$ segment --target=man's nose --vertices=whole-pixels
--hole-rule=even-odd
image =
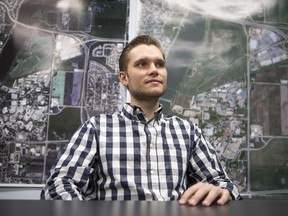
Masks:
[[[152,75],[158,74],[158,70],[155,64],[153,63],[151,63],[149,69],[149,74],[154,74]]]

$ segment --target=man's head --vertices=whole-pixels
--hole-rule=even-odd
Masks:
[[[120,57],[119,61],[119,65],[120,69],[119,78],[123,85],[126,86],[130,93],[131,99],[131,103],[140,105],[144,101],[153,103],[158,101],[159,97],[163,95],[166,89],[167,83],[167,72],[165,64],[165,56],[158,41],[152,37],[147,35],[142,35],[133,39],[124,49]]]
[[[123,50],[120,56],[119,61],[119,70],[125,72],[127,69],[127,65],[129,61],[129,52],[134,48],[138,46],[143,44],[148,45],[152,45],[156,46],[162,53],[164,61],[165,59],[165,54],[163,53],[161,45],[158,40],[149,35],[141,35],[136,37],[132,40],[131,40]]]

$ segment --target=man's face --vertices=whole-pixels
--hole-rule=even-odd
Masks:
[[[167,72],[165,64],[165,61],[161,52],[156,46],[152,45],[139,45],[131,50],[128,55],[129,62],[128,63],[126,72],[120,72],[120,79],[123,84],[127,87],[130,93],[131,97],[131,102],[140,101],[144,100],[147,101],[157,99],[164,94],[167,84]]]

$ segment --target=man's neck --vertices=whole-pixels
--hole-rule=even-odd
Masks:
[[[144,113],[146,118],[149,120],[153,118],[156,111],[159,107],[159,100],[141,101],[141,102],[133,100],[131,100],[131,105],[135,105],[139,107],[143,110]]]

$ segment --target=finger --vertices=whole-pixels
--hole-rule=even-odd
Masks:
[[[213,188],[212,186],[209,192],[205,198],[202,203],[202,205],[206,206],[210,206],[213,202],[217,200],[218,201],[220,197],[220,200],[223,194],[222,188],[216,187],[214,186]]]
[[[217,201],[218,206],[219,205],[223,205],[230,201],[231,199],[232,201],[232,198],[229,191],[226,189],[222,189],[224,190],[222,196],[221,195]]]
[[[227,203],[231,199],[230,193],[227,189],[217,188],[213,188],[213,190],[211,190],[205,199],[202,203],[205,206],[210,206],[213,202],[217,201],[215,202],[219,205],[223,205]]]
[[[179,201],[180,204],[186,204],[188,201],[190,197],[192,197],[195,192],[197,188],[193,186],[195,186],[196,185],[189,187],[182,195]]]
[[[219,192],[217,187],[216,189],[214,185],[205,185],[205,187],[199,188],[194,194],[188,201],[190,205],[196,205],[200,202],[202,201],[202,204],[206,206],[208,206],[219,196]]]
[[[179,201],[180,204],[186,204],[191,197],[195,194],[198,189],[202,187],[203,183],[200,182],[188,188],[182,195]]]
[[[203,184],[203,183],[199,185],[195,190],[194,194],[188,199],[188,203],[191,205],[195,206],[196,205],[204,199],[209,193],[213,188],[214,187],[210,187],[213,185],[205,184]]]

